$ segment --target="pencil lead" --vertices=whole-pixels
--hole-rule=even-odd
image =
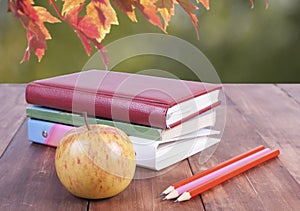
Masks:
[[[162,198],[162,202],[163,201],[167,200],[167,197],[163,197],[165,198]]]
[[[160,195],[160,196],[164,196],[166,194],[162,192]]]
[[[177,198],[176,200],[173,201],[177,203],[178,202],[179,202]]]

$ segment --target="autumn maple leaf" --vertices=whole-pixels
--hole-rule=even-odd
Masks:
[[[59,12],[55,4],[51,1],[61,19],[62,19],[70,24],[82,42],[87,54],[90,55],[91,53],[91,45],[93,45],[100,50],[103,56],[104,63],[107,67],[108,61],[105,52],[105,50],[101,42],[110,31],[112,24],[118,25],[118,21],[115,10],[112,7],[109,0],[92,0],[87,4],[85,14],[80,17],[80,13],[84,7],[85,0],[65,0],[63,6],[62,13]]]
[[[134,0],[126,0],[128,1],[120,0],[112,0],[112,1],[115,5],[115,6],[129,17],[133,22],[137,22],[136,16],[134,10],[135,6],[134,8]]]
[[[164,21],[164,30],[166,31],[167,26],[168,26],[172,16],[175,14],[174,3],[175,0],[157,0],[156,7],[157,5],[158,10],[162,17]]]
[[[208,11],[210,8],[210,4],[209,6],[210,0],[196,0],[198,4],[199,3],[201,3]]]
[[[118,25],[118,19],[115,11],[111,4],[111,2],[122,12],[126,14],[133,22],[137,22],[136,11],[140,12],[149,22],[158,27],[165,33],[171,19],[175,14],[175,4],[179,4],[190,17],[199,38],[198,25],[198,20],[195,11],[199,8],[190,0],[63,0],[63,5],[62,10],[59,10],[54,0],[49,0],[49,3],[54,9],[59,18],[63,21],[68,22],[80,39],[88,55],[91,55],[91,47],[94,46],[101,51],[106,66],[109,65],[104,46],[100,43],[110,31],[112,25]],[[52,38],[44,24],[45,22],[52,23],[61,22],[49,13],[44,7],[36,6],[33,0],[8,0],[9,6],[9,10],[13,13],[15,17],[19,18],[26,30],[27,35],[28,45],[23,58],[21,62],[29,60],[31,51],[33,49],[40,62],[47,48],[46,41]],[[202,4],[208,11],[210,8],[210,0],[196,0],[196,4]],[[249,0],[253,8],[254,0]],[[266,9],[268,6],[268,0],[266,0]]]
[[[193,4],[190,0],[176,0],[179,4],[186,12],[190,17],[193,23],[195,29],[197,33],[197,37],[199,38],[198,24],[198,20],[196,15],[195,15],[194,11],[198,9],[198,7]]]
[[[26,30],[27,36],[28,46],[26,50],[23,58],[20,62],[28,61],[30,57],[30,52],[32,48],[39,61],[41,60],[47,47],[46,40],[52,39],[47,29],[44,25],[44,22],[53,23],[61,22],[49,13],[44,7],[33,6],[34,2],[33,0],[17,0],[15,1],[9,1],[9,10],[13,13],[15,17],[19,18],[23,25]]]
[[[138,1],[133,1],[134,5],[147,20],[154,25],[158,26],[158,27],[164,31],[164,27],[163,26],[160,18],[158,14],[158,9],[156,5],[157,0],[136,0]]]

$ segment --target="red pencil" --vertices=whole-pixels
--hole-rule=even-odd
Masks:
[[[170,186],[166,189],[160,194],[161,196],[169,193],[177,188],[193,181],[196,179],[197,179],[217,170],[229,165],[248,156],[264,149],[266,148],[262,145],[261,145],[249,151],[230,159],[224,162],[219,164],[216,166],[212,168],[210,168],[193,176],[177,182]]]
[[[279,155],[281,151],[277,150],[273,150],[273,151],[266,153],[268,154],[263,155],[241,167],[237,168],[234,170],[214,179],[203,184],[186,192],[185,192],[175,201],[178,202],[185,201],[190,199],[202,193],[207,190],[212,188],[223,182],[232,178],[258,165],[275,157]]]

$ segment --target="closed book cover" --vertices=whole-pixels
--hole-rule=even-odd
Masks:
[[[91,70],[45,79],[34,81],[26,85],[26,99],[28,103],[74,112],[86,112],[90,115],[108,119],[161,128],[163,129],[173,127],[197,115],[202,112],[209,110],[212,106],[218,102],[218,98],[220,86],[191,81],[178,80],[174,79],[142,75],[99,70]]]
[[[207,148],[218,143],[220,139],[210,138],[206,137],[188,138],[183,140],[164,143],[153,140],[138,138],[140,137],[128,136],[134,145],[134,149],[136,153],[136,164],[139,166],[144,167],[155,170],[160,170],[174,164]],[[33,119],[28,119],[28,140],[33,142],[50,146],[57,147],[62,137],[69,131],[75,127],[67,125]]]
[[[150,127],[134,124],[124,122],[114,121],[107,119],[98,118],[92,117],[88,117],[88,121],[92,124],[102,124],[116,127],[124,131],[127,135],[165,142],[172,140],[178,140],[184,137],[190,136],[196,133],[199,137],[201,133],[203,136],[212,134],[213,130],[205,129],[206,127],[210,127],[214,126],[216,119],[216,113],[215,109],[212,109],[195,117],[183,123],[172,128],[163,130],[164,129]],[[58,123],[74,126],[80,126],[85,125],[84,119],[81,114],[43,107],[34,105],[26,107],[26,113],[27,117]]]

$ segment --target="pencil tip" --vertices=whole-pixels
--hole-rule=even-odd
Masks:
[[[174,190],[174,186],[169,186],[168,188],[163,191],[160,195],[160,196],[168,194],[172,191]]]
[[[180,201],[176,200],[173,202],[177,202],[176,203]]]
[[[162,192],[160,195],[161,196],[162,196],[166,195]]]
[[[167,200],[167,197],[165,197],[161,200],[163,201]]]
[[[175,190],[171,192],[164,198],[170,199],[174,199],[178,197],[179,195],[178,191]]]

